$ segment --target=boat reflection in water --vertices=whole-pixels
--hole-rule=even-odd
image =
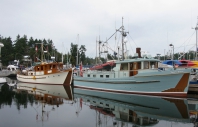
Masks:
[[[72,123],[67,123],[72,126],[85,119],[81,119],[86,117],[87,121],[84,122],[96,123],[95,126],[114,126],[119,127],[130,126],[134,127],[145,126],[159,126],[167,124],[167,122],[176,123],[177,127],[185,125],[186,126],[196,126],[196,122],[198,108],[195,108],[195,102],[188,104],[189,100],[185,99],[159,97],[121,94],[93,92],[86,90],[77,89],[72,87],[66,88],[62,85],[47,85],[35,84],[17,83],[17,87],[16,92],[19,93],[30,93],[27,95],[32,95],[37,103],[42,104],[42,115],[37,112],[36,119],[40,119],[43,121],[48,120],[49,112],[51,112],[46,110],[49,105],[56,106],[60,108],[65,107],[66,101],[70,108],[63,109],[68,112],[73,110],[71,108],[75,108],[75,113],[69,113],[67,117],[71,116],[72,119],[74,119]],[[93,110],[94,112],[94,117],[96,117],[95,121],[89,121],[89,119],[93,119]],[[76,120],[72,115],[77,114]],[[112,120],[107,120],[108,117]],[[53,123],[53,119],[52,121],[47,121]],[[20,102],[19,98],[17,102]],[[191,108],[189,111],[189,106]],[[62,121],[57,121],[58,123]],[[52,109],[50,110],[57,111]],[[88,111],[85,109],[89,109]],[[87,112],[84,114],[82,113]],[[49,116],[53,117],[52,115]]]
[[[17,82],[17,87],[16,92],[19,93],[23,93],[21,94],[27,93],[31,95],[33,95],[33,99],[37,104],[38,105],[42,104],[42,108],[41,115],[37,110],[36,120],[41,120],[42,122],[48,120],[49,114],[49,113],[51,110],[53,111],[55,110],[55,105],[58,109],[58,107],[64,104],[64,100],[66,100],[71,103],[73,102],[73,93],[72,88],[71,86],[57,85],[51,85],[53,84],[47,85],[39,84],[23,83],[19,82],[18,84]],[[45,107],[51,105],[52,107],[52,109],[47,111]]]
[[[16,78],[17,77],[5,77],[6,79],[7,85],[12,86],[16,86],[18,81]]]
[[[16,88],[17,80],[16,78],[12,77],[0,77],[0,90],[1,92],[1,87],[6,84],[7,84],[10,90],[12,90]]]
[[[134,95],[118,94],[106,93],[94,92],[86,91],[78,89],[74,89],[74,94],[75,98],[82,98],[78,100],[82,103],[88,103],[90,107],[90,109],[96,110],[99,114],[103,114],[103,115],[115,117],[113,124],[115,125],[119,124],[120,125],[131,124],[134,126],[132,127],[141,126],[150,126],[155,125],[159,123],[159,121],[170,121],[179,123],[184,124],[191,124],[196,120],[192,121],[191,117],[190,119],[190,114],[188,108],[188,100],[186,99],[169,98],[157,97],[144,96]],[[98,116],[99,122],[97,123],[100,123],[100,118]]]
[[[36,84],[26,83],[21,83],[21,82],[17,84],[17,91],[22,91],[24,90],[31,94],[33,94],[37,96],[37,97],[41,97],[50,98],[48,97],[57,98],[62,98],[70,100],[74,100],[73,99],[72,87],[71,86],[57,85],[53,85],[49,84],[51,85]]]

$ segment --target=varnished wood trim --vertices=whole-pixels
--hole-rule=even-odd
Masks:
[[[65,81],[63,85],[65,90],[66,90],[66,92],[68,95],[69,99],[73,99],[71,87],[71,83],[70,85],[73,75],[72,72],[72,68],[71,70],[69,70]]]

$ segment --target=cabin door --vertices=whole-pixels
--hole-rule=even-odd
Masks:
[[[130,63],[129,67],[130,65],[129,69],[130,68],[129,72],[129,76],[133,76],[133,63]]]
[[[138,73],[137,69],[138,71],[138,66],[137,62],[134,62],[133,65],[133,75],[136,75]]]

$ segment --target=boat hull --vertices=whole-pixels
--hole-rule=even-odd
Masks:
[[[49,74],[43,75],[29,75],[17,74],[17,80],[21,82],[27,83],[40,84],[46,84],[51,85],[49,84],[58,85],[70,85],[72,82],[72,76],[73,78],[72,70],[67,70],[69,71],[64,71],[62,72]]]
[[[82,77],[74,77],[74,88],[82,89],[86,90],[95,91],[107,92],[114,93],[135,94],[147,95],[156,96],[177,97],[182,98],[186,98],[187,96],[188,89],[189,85],[189,79],[190,73],[181,73],[163,74],[163,71],[161,74],[151,75],[144,75],[146,74],[134,76],[133,77],[121,78],[115,79],[117,78],[111,79],[88,78]]]

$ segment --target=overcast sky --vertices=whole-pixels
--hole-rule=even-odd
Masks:
[[[196,34],[195,29],[191,29],[197,25],[198,7],[198,0],[28,0],[0,0],[0,35],[4,37],[11,37],[14,41],[17,35],[27,35],[28,39],[32,37],[35,39],[52,39],[56,48],[60,52],[69,52],[71,41],[75,44],[83,45],[87,48],[86,55],[90,57],[96,57],[96,40],[99,40],[99,35],[102,42],[106,41],[122,24],[122,17],[124,18],[123,23],[124,21],[125,30],[130,33],[127,37],[127,49],[125,46],[125,49],[129,50],[129,54],[134,55],[136,47],[141,47],[142,50],[147,51],[154,57],[158,53],[163,54],[171,50],[170,43],[174,44],[174,52],[185,52],[196,49]],[[121,36],[118,32],[116,35],[116,41],[114,36],[108,41],[109,53],[112,53],[112,50],[117,50],[117,46],[120,45],[120,40]]]

